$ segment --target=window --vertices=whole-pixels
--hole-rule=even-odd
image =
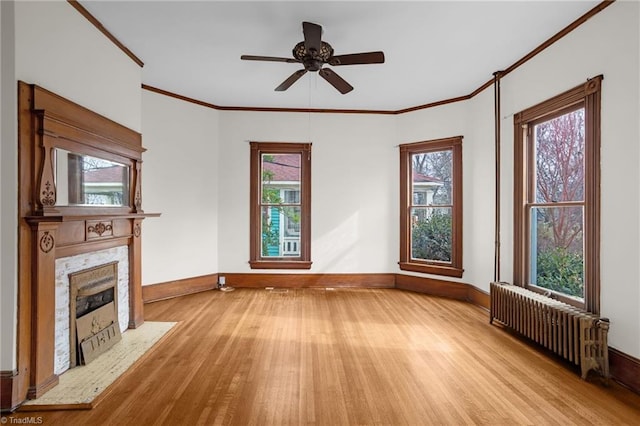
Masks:
[[[400,269],[405,270],[458,277],[462,276],[462,136],[400,145],[400,189],[401,201],[400,224]]]
[[[250,232],[251,236],[250,247],[251,257],[249,262],[252,269],[307,269],[311,268],[310,251],[311,157],[311,144],[291,143],[265,143],[251,142],[251,185],[250,189],[251,209]]]
[[[557,299],[599,314],[599,242],[600,170],[599,166],[600,136],[600,95],[601,77],[596,77],[588,82],[514,116],[515,134],[514,188],[515,192],[515,226],[514,281],[535,291],[552,293]]]

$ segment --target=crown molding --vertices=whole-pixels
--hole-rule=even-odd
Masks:
[[[82,15],[97,29],[102,33],[116,46],[121,50],[128,56],[137,64],[142,68],[145,64],[131,51],[105,28],[100,21],[96,18],[85,8],[76,0],[67,0],[69,4],[73,7]]]
[[[142,89],[146,90],[205,107],[223,111],[281,112],[322,113],[357,114],[397,115],[468,100],[474,97],[492,85],[496,79],[493,77],[469,94],[402,109],[396,110],[337,109],[307,108],[252,107],[248,106],[222,106],[202,101],[148,85],[142,84]],[[539,54],[577,28],[594,16],[615,2],[617,0],[604,0],[584,14],[505,69],[499,72],[499,78],[503,78]],[[144,66],[143,62],[138,58],[108,31],[100,22],[75,0],[66,0],[100,31],[140,66]]]

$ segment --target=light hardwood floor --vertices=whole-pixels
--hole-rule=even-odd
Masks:
[[[640,397],[615,385],[603,387],[596,375],[583,382],[575,371],[498,327],[488,324],[488,312],[467,303],[393,289],[281,290],[238,289],[232,292],[211,291],[145,305],[146,320],[179,321],[178,328],[110,388],[110,392],[95,409],[84,411],[17,413],[13,417],[41,416],[43,425],[210,425],[221,424],[248,425],[363,425],[367,424],[410,425],[450,424],[532,425],[555,424],[603,425],[640,424]]]

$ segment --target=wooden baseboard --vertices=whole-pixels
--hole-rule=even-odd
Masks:
[[[430,295],[446,297],[454,299],[467,301],[469,284],[436,279],[432,278],[401,274],[396,274],[396,288],[413,291]]]
[[[472,285],[468,285],[467,301],[473,304],[481,307],[488,310],[490,309],[490,294]]]
[[[20,401],[15,401],[16,395],[14,391],[14,385],[16,382],[17,370],[11,371],[0,371],[0,410],[3,412],[9,411],[13,411],[20,403]]]
[[[144,303],[148,303],[171,298],[214,289],[217,288],[218,274],[208,275],[184,279],[149,285],[142,286],[142,298]]]
[[[481,307],[488,310],[490,306],[490,294],[470,284],[450,281],[432,278],[401,274],[396,274],[396,288],[407,290],[465,301]]]
[[[616,381],[636,393],[640,394],[640,360],[624,353],[614,348],[609,347],[609,360],[611,377]]]
[[[59,382],[59,376],[56,374],[52,374],[51,376],[36,385],[29,387],[27,394],[27,399],[35,399],[39,398],[47,392],[56,386]]]
[[[368,274],[300,274],[256,273],[252,274],[238,273],[219,273],[219,276],[225,276],[227,285],[234,287],[257,288],[273,287],[296,288],[330,287],[365,288],[394,288],[395,284],[395,274],[378,274],[374,273]]]

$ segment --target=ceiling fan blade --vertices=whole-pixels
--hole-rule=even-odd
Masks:
[[[336,88],[340,93],[345,94],[353,90],[353,87],[332,70],[327,68],[323,68],[319,70],[320,76],[324,78],[328,82]]]
[[[287,58],[275,57],[265,56],[243,55],[241,57],[242,60],[264,61],[281,62],[294,63],[298,63],[299,61],[293,58]]]
[[[383,51],[377,51],[375,52],[368,52],[352,54],[340,55],[331,57],[328,62],[331,66],[348,65],[365,64],[384,63],[385,59]]]
[[[276,86],[275,91],[283,91],[287,90],[290,86],[303,76],[307,71],[306,69],[302,69],[297,71],[296,71],[277,87]]]
[[[322,27],[318,24],[307,22],[303,22],[303,31],[306,51],[313,54],[319,52],[321,48],[321,43]]]

